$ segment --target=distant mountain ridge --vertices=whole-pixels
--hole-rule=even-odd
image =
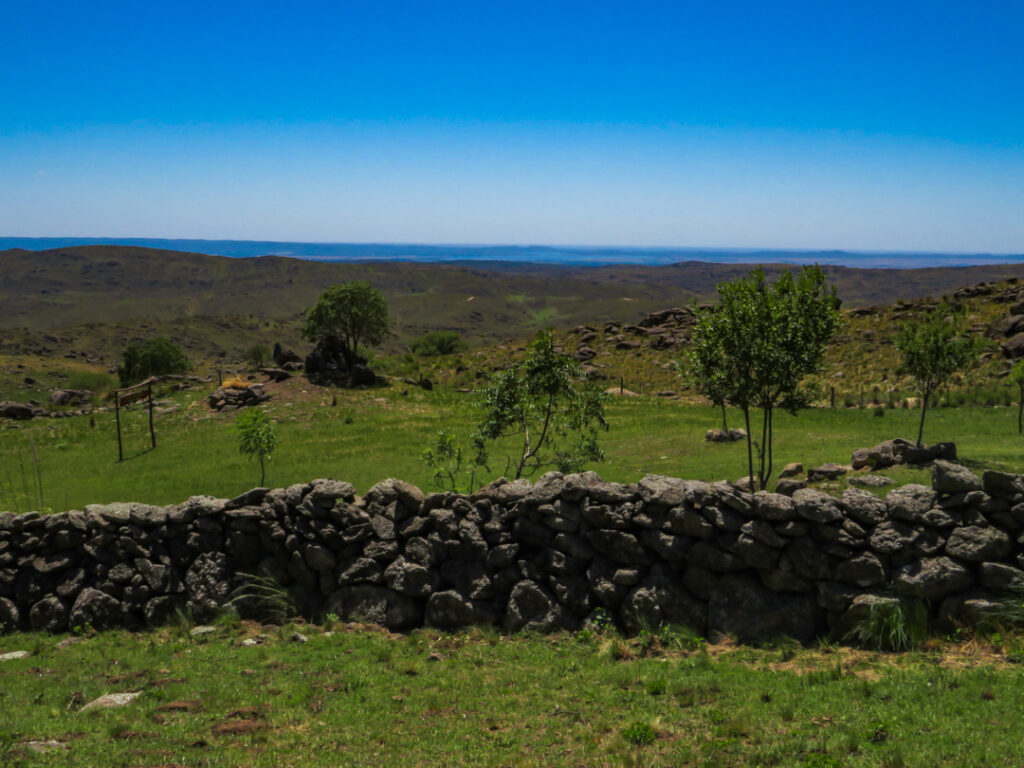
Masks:
[[[126,246],[79,246],[42,251],[15,249],[0,252],[0,328],[52,329],[84,324],[234,315],[277,319],[296,318],[330,283],[366,279],[384,294],[399,331],[403,335],[441,329],[458,331],[480,340],[522,336],[546,326],[564,327],[609,319],[635,322],[650,312],[714,297],[716,284],[748,274],[750,265],[692,261],[663,266],[628,265],[578,266],[493,261],[429,263],[344,261],[329,262],[281,257],[236,258]],[[965,285],[1024,276],[1024,264],[893,270],[824,266],[846,307],[889,304],[895,301],[950,293]],[[770,278],[789,265],[765,265]]]
[[[576,266],[621,265],[668,265],[680,262],[801,264],[814,263],[870,268],[913,268],[991,265],[1024,262],[1024,254],[872,252],[831,250],[647,247],[607,246],[487,245],[446,245],[375,243],[314,243],[275,241],[138,238],[34,238],[0,237],[0,250],[19,249],[38,251],[86,245],[121,245],[240,258],[272,255],[319,261],[398,261],[421,262],[496,261]]]

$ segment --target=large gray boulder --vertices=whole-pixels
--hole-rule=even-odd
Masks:
[[[68,618],[68,609],[60,599],[51,595],[36,602],[32,607],[29,614],[29,623],[33,630],[57,633],[63,631],[67,628]]]
[[[814,489],[804,488],[794,492],[792,497],[797,514],[804,519],[819,523],[831,523],[840,521],[843,517],[843,512],[838,501],[827,493]]]
[[[558,605],[549,593],[531,580],[523,580],[516,584],[511,591],[505,612],[504,627],[511,631],[529,631],[546,633],[569,628],[574,622],[564,609]]]
[[[120,601],[108,594],[90,587],[85,587],[79,594],[71,610],[68,620],[70,628],[83,627],[89,625],[96,629],[111,628],[125,624],[127,617]]]
[[[932,485],[935,491],[945,494],[953,494],[978,490],[982,489],[982,481],[975,473],[962,465],[940,459],[935,461],[932,468]]]
[[[953,557],[971,562],[992,561],[997,561],[1009,554],[1011,547],[1009,536],[1003,531],[993,527],[971,526],[965,526],[953,529],[946,543],[946,553]]]
[[[226,555],[219,552],[208,552],[198,556],[186,572],[184,580],[187,593],[192,605],[204,614],[223,606],[228,601],[231,589]]]
[[[15,603],[9,599],[4,597],[0,597],[0,633],[12,631],[18,628],[20,621],[20,613]]]
[[[937,502],[937,494],[933,489],[917,484],[909,484],[891,490],[886,497],[886,502],[889,514],[892,518],[912,522],[919,522],[924,515]]]
[[[970,587],[973,581],[971,574],[964,566],[948,557],[924,558],[910,562],[898,569],[896,576],[895,583],[898,592],[932,601],[939,600],[951,594],[964,591]]]
[[[426,608],[425,621],[428,626],[446,630],[453,630],[475,624],[483,623],[482,617],[474,608],[471,602],[454,590],[446,590],[432,594],[427,602]]]
[[[713,588],[708,607],[708,634],[713,639],[732,634],[744,643],[785,636],[807,643],[816,638],[824,626],[824,614],[812,595],[803,593],[779,593],[766,588],[754,577],[743,574],[730,574],[721,577]]]

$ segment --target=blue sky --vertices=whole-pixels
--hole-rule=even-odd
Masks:
[[[0,235],[180,237],[375,242],[594,244],[1024,252],[1024,4],[959,2],[561,3],[64,2],[0,0]]]

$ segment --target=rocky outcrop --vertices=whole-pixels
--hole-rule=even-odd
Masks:
[[[0,513],[0,625],[58,632],[88,624],[94,628],[160,624],[184,610],[207,617],[231,601],[243,615],[261,616],[259,596],[244,588],[257,576],[274,580],[302,612],[312,618],[328,613],[402,630],[425,625],[446,629],[487,623],[511,631],[551,631],[577,628],[600,608],[630,632],[665,622],[686,624],[701,634],[754,640],[787,634],[804,642],[830,631],[842,637],[870,605],[899,596],[928,602],[933,622],[983,620],[1024,585],[1024,476],[990,471],[981,476],[949,462],[935,462],[933,486],[909,485],[893,489],[883,498],[851,487],[839,499],[815,489],[796,489],[791,497],[777,493],[742,494],[728,483],[709,483],[652,475],[635,484],[608,483],[593,473],[544,475],[535,482],[498,480],[469,496],[423,491],[399,479],[384,480],[359,498],[350,483],[324,479],[273,490],[258,487],[230,501],[197,496],[177,505],[107,504],[55,515]]]
[[[270,395],[264,389],[262,384],[255,383],[247,386],[222,386],[208,396],[207,403],[211,409],[219,411],[229,411],[251,406],[257,406],[270,399]]]

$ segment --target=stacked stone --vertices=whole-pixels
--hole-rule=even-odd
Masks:
[[[490,623],[509,631],[575,629],[601,608],[629,632],[664,622],[685,624],[711,637],[728,634],[747,640],[787,635],[806,642],[829,631],[841,639],[872,603],[899,595],[927,600],[934,622],[978,623],[999,609],[1001,599],[1024,586],[1024,477],[989,471],[980,479],[962,466],[940,461],[935,464],[932,488],[908,484],[882,498],[851,488],[838,499],[813,489],[799,489],[791,497],[774,493],[742,494],[730,485],[648,475],[636,485],[606,482],[593,473],[544,475],[535,483],[498,481],[469,496],[444,493],[425,495],[409,483],[389,478],[358,498],[351,484],[325,479],[274,490],[256,489],[230,501],[199,497],[165,508],[133,504],[91,505],[81,513],[0,515],[0,624],[60,632],[74,626],[136,626],[161,624],[182,610],[203,617],[223,606],[259,573],[284,587],[306,616],[333,614],[401,630],[426,625],[447,629]],[[233,602],[243,615],[255,613],[254,597]]]

